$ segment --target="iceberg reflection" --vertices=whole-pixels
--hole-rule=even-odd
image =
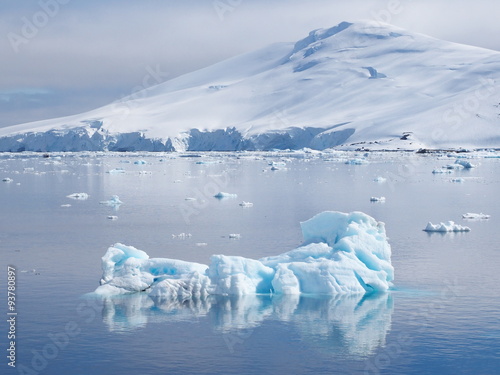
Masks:
[[[386,336],[390,329],[393,309],[393,301],[390,293],[383,293],[367,295],[330,296],[279,295],[211,296],[187,299],[173,298],[154,298],[142,292],[128,295],[102,296],[103,306],[102,314],[103,320],[110,331],[124,332],[142,328],[151,323],[155,323],[197,320],[204,317],[212,326],[214,330],[224,335],[237,334],[244,330],[257,329],[264,321],[271,320],[288,323],[295,327],[306,342],[312,343],[319,349],[324,349],[334,353],[341,353],[359,357],[372,355],[377,348],[385,345]]]

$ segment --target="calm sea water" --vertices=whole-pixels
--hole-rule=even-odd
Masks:
[[[455,162],[455,158],[401,154],[368,154],[368,165],[346,165],[343,158],[354,158],[354,154],[319,157],[312,155],[244,154],[206,154],[199,158],[176,157],[164,154],[133,154],[113,155],[69,154],[59,158],[24,155],[0,156],[0,178],[11,177],[13,182],[0,182],[0,263],[2,318],[0,341],[2,374],[441,374],[500,374],[500,230],[500,159],[479,157],[472,160],[478,167],[449,174],[432,174],[432,169]],[[385,223],[392,248],[396,278],[393,292],[369,297],[249,296],[242,298],[215,297],[176,303],[155,300],[140,294],[98,300],[87,294],[96,288],[101,275],[100,259],[108,247],[117,241],[144,250],[152,257],[165,257],[208,263],[211,254],[239,255],[252,258],[274,255],[293,249],[302,243],[299,223],[324,210],[362,211]],[[16,370],[7,366],[7,264],[17,268],[16,315]],[[470,233],[428,234],[422,231],[428,221],[435,222],[453,220],[472,229]],[[466,221],[460,216],[467,212],[491,214],[490,220]],[[124,203],[118,209],[99,204],[117,194]],[[219,191],[238,194],[238,198],[218,200],[212,196]],[[285,158],[286,166],[272,172],[268,163]],[[84,192],[90,194],[88,200],[72,200],[66,195]],[[386,196],[386,203],[370,203],[371,196]],[[253,208],[239,207],[241,201],[253,202]],[[379,176],[387,178],[386,183],[373,182]],[[241,234],[240,239],[229,239],[231,233]],[[126,173],[107,173],[121,167]]]

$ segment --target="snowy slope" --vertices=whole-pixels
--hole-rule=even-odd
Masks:
[[[296,43],[276,44],[255,52],[242,55],[166,82],[142,92],[139,99],[126,99],[83,114],[19,125],[0,129],[0,151],[22,151],[136,150],[157,151],[182,150],[239,150],[303,148],[323,149],[331,147],[380,149],[457,148],[500,147],[500,52],[442,41],[392,26],[369,21],[353,23],[344,22],[332,28],[316,30]]]

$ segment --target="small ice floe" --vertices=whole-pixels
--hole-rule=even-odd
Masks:
[[[385,202],[386,200],[386,198],[384,197],[371,197],[370,200],[372,202]]]
[[[118,218],[118,216],[110,215],[106,217],[108,218],[106,219],[113,220],[117,220]]]
[[[460,170],[464,169],[464,166],[460,164],[449,164],[445,166],[442,168],[449,170]]]
[[[455,178],[451,180],[451,182],[456,183],[464,183],[465,181],[465,179],[463,178]]]
[[[373,181],[378,183],[382,183],[386,182],[387,179],[383,177],[379,176],[380,177],[376,177]]]
[[[67,196],[67,197],[72,199],[79,200],[87,200],[89,197],[90,196],[86,193],[74,193]]]
[[[455,164],[460,165],[464,168],[467,169],[475,168],[477,166],[473,164],[466,160],[458,159],[455,161]]]
[[[66,208],[71,207],[71,204],[62,204],[60,207]]]
[[[218,199],[232,198],[236,198],[237,196],[237,194],[232,194],[224,192],[220,192],[214,195],[214,197]]]
[[[432,171],[433,174],[448,174],[453,173],[453,170],[451,169],[437,168]]]
[[[231,239],[239,239],[242,237],[240,236],[242,235],[238,234],[232,233],[234,234],[229,234],[228,238],[229,237]]]
[[[272,161],[267,164],[271,166],[275,166],[277,167],[282,166],[282,167],[286,166],[286,163],[283,161]]]
[[[101,201],[100,204],[110,206],[118,206],[124,203],[118,199],[120,198],[116,195],[113,195],[110,200],[106,201]]]
[[[147,164],[147,162],[143,160],[138,160],[133,162],[135,163],[133,164],[138,165],[143,165]]]
[[[142,175],[152,175],[152,171],[139,171],[139,174]]]
[[[196,198],[192,197],[187,197],[186,196],[185,201],[196,201]]]
[[[114,174],[123,174],[125,173],[125,169],[121,168],[117,168],[110,170],[105,173]]]
[[[359,165],[368,164],[369,162],[368,160],[362,159],[350,159],[345,162],[345,164],[352,165]]]
[[[469,227],[463,226],[456,224],[452,221],[448,221],[446,222],[442,222],[439,224],[434,225],[430,222],[429,222],[424,230],[424,231],[431,232],[468,232],[471,230]]]
[[[189,233],[181,233],[179,234],[172,234],[172,238],[184,239],[192,237],[193,236]]]
[[[481,213],[465,213],[467,214],[463,214],[462,217],[463,219],[476,220],[485,220],[490,219],[490,215],[485,214]]]
[[[2,181],[8,183],[12,182],[14,180],[8,177],[5,178],[3,178]]]
[[[196,246],[200,247],[205,246],[209,245],[208,244],[203,242],[199,243],[196,243]]]
[[[239,202],[239,206],[244,207],[253,207],[253,203],[249,202],[246,202],[244,201],[240,203]]]

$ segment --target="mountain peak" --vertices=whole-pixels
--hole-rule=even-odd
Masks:
[[[68,151],[91,150],[151,151],[186,150],[194,151],[251,150],[345,147],[391,149],[499,147],[500,135],[498,100],[500,76],[500,52],[447,42],[374,21],[341,22],[332,28],[312,30],[308,36],[295,43],[281,43],[227,60],[171,80],[144,91],[140,99],[131,98],[78,115],[0,129],[0,151]],[[411,131],[412,137],[403,136]]]

